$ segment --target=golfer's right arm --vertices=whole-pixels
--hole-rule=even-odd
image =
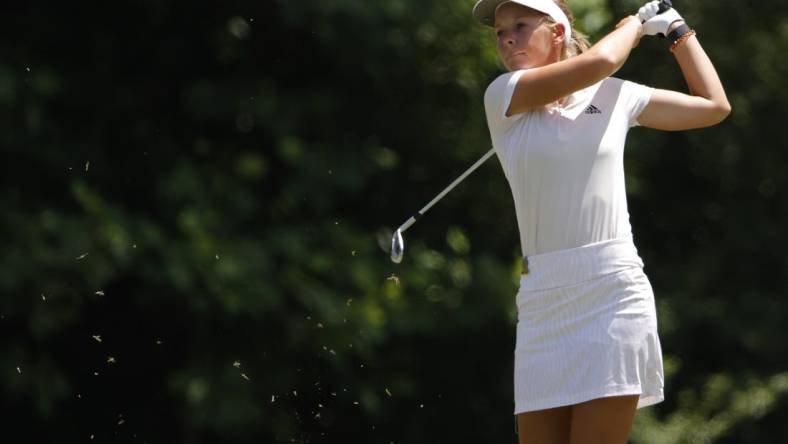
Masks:
[[[584,88],[591,86],[615,73],[624,63],[640,39],[642,26],[640,20],[633,15],[623,19],[614,30],[582,54],[574,57],[544,66],[526,70],[520,77],[513,93],[507,116],[525,112],[541,107]]]

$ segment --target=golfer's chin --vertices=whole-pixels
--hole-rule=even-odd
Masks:
[[[533,68],[532,64],[529,59],[521,55],[517,55],[508,59],[508,60],[504,61],[504,65],[506,66],[509,71],[513,71],[526,69]]]
[[[507,66],[507,67],[510,72],[512,71],[523,70],[528,69],[534,67],[527,63],[514,63],[516,64],[511,64]]]

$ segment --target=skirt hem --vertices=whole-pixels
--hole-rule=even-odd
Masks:
[[[538,400],[530,400],[526,403],[521,403],[515,406],[514,415],[528,412],[548,409],[572,405],[596,399],[617,396],[640,395],[636,409],[647,407],[664,401],[664,393],[662,388],[647,391],[645,395],[639,385],[625,385],[623,386],[615,386],[600,390],[578,394],[577,395],[556,397]]]

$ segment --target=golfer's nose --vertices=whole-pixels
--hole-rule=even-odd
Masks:
[[[516,42],[513,36],[513,34],[509,32],[504,35],[504,40],[503,38],[504,46],[514,46]]]

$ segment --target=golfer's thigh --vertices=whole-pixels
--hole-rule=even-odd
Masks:
[[[638,395],[600,398],[574,405],[571,412],[571,444],[626,444],[635,416]]]
[[[571,417],[571,406],[522,413],[517,415],[518,434],[519,444],[569,444]]]

